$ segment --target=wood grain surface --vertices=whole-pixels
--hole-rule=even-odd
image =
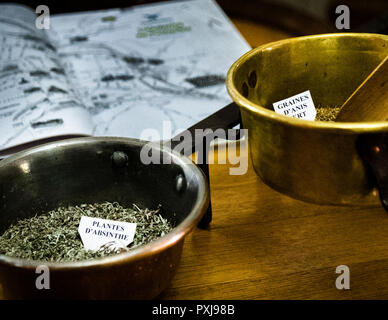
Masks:
[[[210,166],[210,180],[213,211],[213,221],[208,230],[195,229],[186,239],[179,269],[171,285],[159,298],[164,299],[388,299],[388,215],[382,207],[372,208],[328,206],[317,205],[296,200],[281,194],[266,186],[255,173],[249,158],[248,172],[244,175],[229,176],[230,165],[215,164]],[[264,25],[250,21],[233,19],[236,26],[252,47],[291,36],[285,33]],[[350,273],[350,290],[337,290],[335,283],[337,277],[336,268],[341,265],[349,266]],[[226,152],[224,147],[220,146],[214,156]]]
[[[316,205],[296,200],[281,194],[266,186],[255,173],[250,161],[246,175],[229,175],[230,164],[215,164],[210,166],[211,197],[213,208],[213,221],[208,230],[196,229],[186,238],[181,261],[177,273],[170,286],[161,294],[160,299],[372,299],[388,298],[388,215],[381,207],[371,208],[327,206]],[[252,22],[234,20],[240,31],[253,46],[287,37],[286,34]],[[350,269],[350,290],[337,290],[334,281],[339,276],[335,271],[338,265],[347,265]],[[225,147],[220,145],[214,157],[225,152]]]
[[[263,24],[253,22],[253,21],[240,18],[235,18],[231,20],[246,40],[253,48],[266,43],[284,39],[290,37],[290,34],[285,32]]]
[[[171,285],[159,298],[166,299],[355,299],[388,298],[388,215],[381,207],[375,208],[345,207],[315,205],[290,198],[271,189],[260,180],[249,162],[249,169],[245,175],[229,176],[229,165],[210,165],[211,193],[213,208],[213,222],[208,230],[195,229],[186,239],[181,262],[177,273]],[[336,266],[345,265],[350,268],[350,290],[338,290],[335,285],[336,277]],[[219,152],[226,152],[221,146]]]
[[[348,122],[369,121],[385,121],[388,117],[388,90],[383,86],[388,85],[388,54],[371,74],[366,78],[346,101],[342,106],[336,120],[337,122],[342,121]]]

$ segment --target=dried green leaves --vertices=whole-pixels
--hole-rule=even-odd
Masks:
[[[124,208],[117,203],[112,203],[107,202],[99,204],[85,204],[78,206],[64,208],[62,207],[44,214],[18,221],[7,229],[0,237],[0,253],[9,256],[33,260],[49,261],[56,262],[77,261],[97,258],[118,253],[107,247],[102,248],[98,252],[85,251],[83,244],[78,233],[78,228],[81,216],[87,216],[133,223],[137,223],[137,227],[134,240],[129,246],[128,250],[148,243],[164,235],[173,229],[171,223],[161,216],[158,210],[141,209],[135,205],[131,208]]]

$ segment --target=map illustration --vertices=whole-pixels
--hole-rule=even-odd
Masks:
[[[82,13],[76,13],[52,16],[49,30],[34,29],[35,13],[23,7],[8,5],[6,10],[0,9],[0,149],[50,136],[71,135],[120,136],[154,140],[167,139],[215,112],[230,102],[225,86],[226,73],[233,62],[250,48],[218,6],[212,0],[195,0],[134,7],[127,10],[116,9]],[[144,135],[147,129],[153,129],[160,133],[160,137]],[[165,121],[171,124],[170,132],[163,131]],[[9,10],[19,13],[15,16],[7,14]]]

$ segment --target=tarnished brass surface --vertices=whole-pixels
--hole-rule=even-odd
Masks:
[[[0,232],[17,219],[48,211],[60,206],[109,201],[117,201],[124,206],[131,206],[133,202],[142,207],[155,208],[161,203],[164,216],[174,222],[176,226],[172,232],[149,244],[127,252],[104,258],[87,261],[63,263],[50,263],[18,259],[0,255],[0,286],[4,298],[51,298],[92,299],[147,299],[155,297],[168,286],[176,270],[181,254],[184,238],[197,224],[204,213],[209,199],[208,185],[201,170],[188,159],[168,149],[163,149],[163,157],[172,159],[172,164],[157,164],[145,165],[140,160],[139,153],[145,142],[137,140],[121,138],[79,138],[45,145],[24,151],[0,162]],[[50,271],[50,290],[38,290],[35,285],[36,278],[40,275],[35,273],[36,267],[42,264],[48,266]],[[111,156],[117,151],[125,153],[128,157],[128,163],[115,163]],[[179,189],[177,185],[178,179],[180,183]]]
[[[291,196],[308,201],[325,204],[362,205],[379,205],[379,198],[372,179],[357,153],[356,146],[357,137],[361,134],[380,132],[388,132],[388,122],[339,123],[301,120],[280,115],[272,111],[272,103],[310,89],[315,105],[335,106],[342,105],[347,98],[388,53],[388,36],[372,34],[339,33],[293,38],[264,45],[250,51],[233,64],[228,73],[227,86],[230,95],[241,108],[243,126],[249,130],[249,148],[254,168],[263,181],[277,190]]]

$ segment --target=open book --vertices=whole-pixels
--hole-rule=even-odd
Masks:
[[[65,14],[50,16],[50,29],[38,29],[35,24],[37,16],[34,10],[17,4],[0,5],[0,157],[39,141],[67,136],[93,135],[102,136],[120,136],[153,140],[163,140],[168,139],[218,110],[230,101],[225,88],[226,73],[232,63],[250,48],[222,11],[213,0],[195,0],[191,1],[178,1],[133,7],[125,10],[116,9],[81,13]],[[144,135],[147,129],[153,129],[160,133],[160,137]]]

